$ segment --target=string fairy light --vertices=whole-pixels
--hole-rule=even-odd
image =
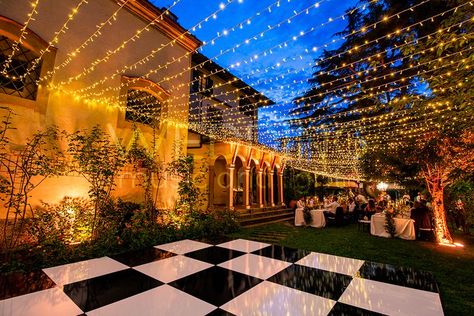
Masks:
[[[84,41],[80,45],[70,52],[68,52],[65,59],[60,63],[56,65],[43,76],[39,79],[38,83],[46,81],[53,77],[58,70],[64,68],[72,62],[75,58],[79,56],[80,52],[92,43],[103,34],[102,32],[105,27],[113,25],[114,22],[117,21],[117,17],[120,11],[128,4],[130,0],[124,0],[119,6],[113,13],[111,16],[104,21],[98,24],[96,30]]]
[[[151,29],[155,25],[160,23],[164,16],[174,6],[182,0],[175,0],[171,6],[142,28],[137,30],[133,36],[124,41],[112,50],[107,50],[106,54],[102,57],[95,60],[86,68],[84,68],[82,72],[74,76],[69,77],[68,79],[59,83],[55,85],[51,85],[51,87],[60,87],[73,82],[93,72],[97,67],[99,65],[108,61],[114,55],[121,51],[130,44],[140,39],[143,34]],[[227,6],[231,3],[236,0],[227,0]],[[176,37],[172,42],[177,42],[180,37]],[[180,35],[184,36],[187,32]],[[221,11],[224,9],[220,9],[217,11]]]
[[[28,27],[31,22],[35,20],[34,16],[38,14],[37,6],[41,0],[36,0],[31,3],[32,9],[27,15],[28,17],[26,21],[20,31],[20,34],[17,40],[12,44],[12,50],[4,62],[2,66],[1,72],[3,76],[8,75],[8,71],[15,55],[18,50],[25,39],[28,32]]]
[[[442,57],[437,57],[436,59],[426,62],[422,64],[418,63],[413,64],[408,68],[401,69],[394,72],[391,76],[395,75],[398,73],[402,74],[402,73],[414,68],[422,66],[427,65],[434,62],[440,62],[447,58],[457,54],[462,54],[468,50],[463,50],[463,51]],[[244,88],[229,90],[231,91],[224,91],[218,94],[214,94],[201,100],[216,98],[222,96],[226,96],[232,93],[247,89],[247,87],[242,87]],[[395,63],[402,60],[407,59],[413,59],[417,54],[421,54],[428,51],[432,50],[432,48],[427,48],[427,49],[417,52],[413,54],[402,57],[392,61],[391,63]],[[372,80],[367,80],[363,82],[376,81],[382,79],[386,76],[372,77]],[[318,96],[320,97],[330,93],[336,91],[337,89],[333,89],[331,90],[327,90]],[[190,96],[197,95],[200,93],[205,93],[206,91],[210,91],[210,89],[205,89],[205,90],[198,92],[191,93]],[[245,96],[244,99],[250,97],[255,97],[259,95],[259,92],[249,96]],[[350,88],[351,86],[344,87],[340,86],[336,88],[340,89],[343,88]],[[442,46],[445,44],[441,42],[436,46]],[[258,103],[253,104],[247,104],[244,106],[254,105],[258,105]],[[352,75],[342,78],[346,79],[354,76]],[[455,39],[465,39],[465,37],[463,36]],[[300,83],[308,80],[304,79],[300,81]],[[336,79],[331,82],[336,82],[340,79]],[[216,88],[220,87],[220,85],[216,85]],[[351,84],[353,85],[357,84],[357,82]]]
[[[274,25],[255,35],[250,36],[232,47],[221,52],[212,59],[217,59],[225,54],[235,50],[244,44],[248,44],[251,41],[262,37],[266,33],[282,25],[289,20],[291,21],[302,14],[308,12],[305,11],[318,6],[313,4],[302,10],[295,13],[290,17]],[[122,68],[122,71],[116,71],[113,75],[105,77],[91,85],[82,89],[75,91],[76,94],[81,94],[84,99],[93,95],[97,97],[97,96],[109,91],[119,91],[125,86],[123,84],[117,87],[108,87],[99,93],[95,93],[87,95],[83,93],[96,87],[97,85],[102,84],[106,81],[117,76],[124,70],[129,68],[130,66]],[[161,70],[167,68],[172,64],[180,60],[185,57],[190,56],[193,52],[189,52],[178,58],[174,58],[170,61],[154,69],[150,69],[147,73],[138,78],[133,80],[139,80],[141,78],[147,78],[151,75],[156,73]],[[172,76],[165,77],[164,79],[156,83],[157,84],[177,78],[194,69],[200,66],[201,64],[187,68],[180,72]],[[209,42],[210,43],[223,36],[222,33]],[[250,21],[247,17],[244,21]],[[134,66],[134,67],[141,62],[139,61]],[[211,61],[210,60],[203,63],[204,64]],[[243,24],[240,21],[238,25]],[[135,83],[132,79],[131,83]],[[321,2],[326,0],[322,0]]]
[[[396,82],[404,82],[416,77],[422,74],[426,74],[440,68],[435,68],[422,72],[418,72],[412,76],[400,78],[394,81],[388,82],[378,86],[373,87],[366,91],[361,89],[362,93],[368,93],[381,87],[387,87],[392,84]],[[468,48],[463,50],[449,55],[422,63],[420,63],[409,68],[408,69],[412,69],[418,67],[428,65],[434,62],[441,62],[445,59],[457,55],[462,55],[462,54],[472,50],[472,46]],[[382,78],[388,77],[392,77],[397,73],[402,73],[408,71],[406,69],[402,69],[393,73],[394,75],[385,75],[377,77],[373,77],[373,81],[376,81]],[[306,123],[310,121],[309,119],[293,119],[294,122],[298,121],[302,121]],[[327,94],[334,91],[342,89],[340,87],[336,88],[338,89],[328,90],[323,94]],[[450,64],[444,64],[441,68],[449,66],[453,66]],[[323,116],[319,116],[318,120],[326,118]],[[347,89],[352,86],[342,87]],[[407,87],[411,85],[410,84],[405,86]],[[359,101],[359,98],[354,101]],[[459,62],[461,63],[464,61],[462,60]],[[387,91],[383,91],[384,94]],[[331,106],[327,107],[330,108]]]
[[[379,92],[381,93],[385,93],[387,91],[381,91],[383,92]],[[451,87],[455,89],[457,87],[455,86],[453,87]],[[398,102],[396,99],[394,102]],[[278,132],[276,131],[275,131],[276,133]]]
[[[343,154],[342,150],[334,150],[335,156],[329,152],[321,152],[319,157],[314,156],[313,149],[318,148],[328,151],[328,149],[343,143],[348,144],[362,153],[364,144],[377,144],[392,137],[394,138],[400,135],[408,135],[415,138],[417,134],[425,133],[429,131],[429,127],[436,126],[437,123],[434,118],[443,116],[444,111],[451,111],[451,105],[443,103],[435,103],[425,109],[425,112],[420,112],[413,109],[406,109],[399,111],[384,113],[366,118],[354,120],[350,122],[336,122],[319,126],[312,126],[304,130],[299,139],[294,137],[287,139],[290,144],[299,146],[298,161],[288,154],[288,160],[303,166],[309,163],[314,164],[318,170],[325,172],[330,171],[334,174],[347,175],[355,175],[359,173],[357,159],[358,155]],[[326,87],[323,93],[330,93],[336,91],[344,94],[345,90],[349,90],[363,83],[379,80],[380,78],[387,79],[400,75],[400,76],[409,69],[415,69],[419,67],[431,65],[437,61],[444,64],[441,66],[436,66],[432,71],[438,71],[446,67],[454,67],[459,63],[454,63],[453,60],[449,61],[448,58],[460,55],[469,51],[472,47],[468,49],[462,50],[439,58],[428,62],[420,63],[415,59],[412,65],[408,68],[398,70],[383,76],[368,78],[362,78],[367,73],[337,78],[333,82],[325,83]],[[361,91],[362,97],[354,100],[359,100],[363,98],[373,98],[377,95],[383,93],[392,93],[398,89],[402,92],[401,87],[394,88],[389,85],[399,82],[409,81],[411,77],[406,75],[396,80],[388,82],[378,86],[369,88]],[[221,130],[226,132],[217,131],[216,133],[205,130],[213,127],[215,123],[198,124],[191,122],[190,126],[206,133],[217,139],[221,139],[225,141],[233,140],[238,141],[235,136],[228,135],[239,128],[235,129],[225,127]],[[252,115],[237,120],[236,125],[245,124],[255,119],[255,109],[244,110],[252,104],[242,103],[232,109],[234,111],[244,109],[243,113],[254,111]],[[433,78],[443,78],[458,70],[450,69],[446,72],[428,77],[430,70],[423,69],[415,73],[418,76],[422,76],[424,80],[429,80]],[[187,67],[182,71],[165,78],[159,83],[164,82],[183,75],[199,65]],[[98,91],[82,90],[77,95],[83,94],[89,97],[94,97],[101,96],[103,91]],[[176,106],[177,103],[171,101],[178,101],[181,97],[185,98],[190,94],[184,93],[181,95],[172,95],[168,101],[170,105]],[[321,137],[325,142],[320,146],[312,142],[307,144],[302,143],[305,141],[313,141],[312,135],[316,138]],[[233,112],[227,109],[222,111],[227,122],[231,123]],[[404,56],[402,60],[406,58],[413,58],[413,56],[419,56],[424,51],[415,51],[411,57]],[[309,123],[314,122],[309,119],[299,117],[294,120],[301,120],[301,122]],[[185,83],[181,83],[171,86],[170,90],[178,89],[179,85],[189,84],[189,80]],[[236,93],[244,88],[240,88],[229,91],[225,91],[226,94]],[[472,67],[463,60],[459,64],[462,67]],[[242,97],[238,96],[237,100],[248,99],[252,95],[247,95]],[[420,103],[425,101],[422,96],[414,96]],[[224,84],[233,84],[235,80],[226,80],[220,87]],[[350,54],[354,51],[355,47],[351,47],[346,53]],[[118,97],[115,96],[109,99],[104,98],[103,100],[117,100]],[[333,158],[337,158],[338,155],[342,158],[340,160],[328,161]],[[418,22],[414,25],[424,25],[419,23],[425,23],[426,19]],[[370,115],[375,114],[366,109],[362,110]],[[280,152],[289,152],[295,148],[289,148]],[[254,54],[248,59],[248,62],[253,62]],[[212,92],[211,97],[216,97],[221,95]],[[309,102],[305,106],[311,106],[311,97],[308,97]],[[177,109],[176,112],[184,112],[188,109]],[[195,118],[194,113],[187,116],[191,119]],[[396,34],[400,34],[404,30],[395,30]],[[232,28],[225,33],[218,33],[218,36],[232,31]],[[238,131],[240,137],[246,135],[242,132]],[[393,36],[393,33],[388,32],[385,36]],[[344,115],[339,113],[332,113],[328,115]],[[368,42],[363,45],[370,45],[374,43]],[[376,72],[377,64],[372,69]],[[210,118],[212,119],[212,115],[219,115],[216,113],[212,113]],[[147,78],[146,74],[139,78]],[[443,87],[443,89],[449,89],[453,87]],[[456,120],[463,119],[453,116]],[[346,65],[339,65],[338,67],[346,67]],[[278,104],[274,107],[282,106],[282,104]],[[263,123],[263,127],[270,126]],[[387,16],[382,19],[387,21]],[[174,62],[179,61],[176,59],[170,62]],[[207,76],[217,75],[212,73]],[[374,110],[377,110],[376,105],[374,105]],[[146,60],[142,63],[144,64],[149,61]],[[335,83],[342,81],[340,85]],[[61,90],[61,86],[58,86],[58,90]],[[368,29],[365,27],[363,33]],[[386,103],[382,106],[388,107]],[[251,141],[248,143],[252,144],[255,142]],[[57,66],[62,67],[63,63]],[[139,80],[137,77],[132,80]],[[299,159],[304,156],[306,159]],[[472,6],[472,1],[468,3]],[[221,8],[226,7],[221,4]],[[446,10],[443,14],[451,10]],[[399,102],[393,100],[389,102]],[[273,147],[270,151],[274,152]],[[422,2],[425,4],[428,0]],[[357,46],[358,49],[363,46]],[[334,140],[335,143],[329,143]],[[117,89],[115,86],[112,90]],[[258,105],[259,101],[254,104]],[[123,107],[123,103],[119,106]],[[431,21],[434,21],[432,16]]]
[[[69,23],[71,22],[78,13],[80,8],[89,2],[86,0],[80,0],[77,5],[73,8],[69,14],[67,19],[58,31],[54,32],[53,38],[47,44],[46,48],[40,50],[39,55],[32,61],[30,66],[27,68],[23,74],[18,76],[10,75],[4,73],[3,76],[10,79],[17,80],[24,80],[32,71],[38,67],[42,59],[45,54],[51,51],[51,48],[58,44],[61,35],[67,33]]]
[[[160,22],[163,18],[164,14],[170,10],[174,6],[182,0],[176,0],[171,7],[170,7],[156,18],[150,22],[144,27],[136,31],[135,35],[124,41],[113,50],[108,50],[104,57],[96,59],[90,66],[86,68],[80,73],[54,85],[49,86],[54,89],[61,89],[65,85],[69,84],[81,78],[94,71],[98,65],[109,60],[111,57],[119,52],[129,44],[138,40],[145,31],[149,31],[152,26]],[[146,57],[141,60],[147,61],[154,56],[160,51],[169,46],[171,46],[178,42],[179,39],[188,34],[190,34],[188,30],[186,30],[174,39],[154,50]],[[218,10],[215,11],[195,25],[202,25],[213,17],[215,17],[228,6],[236,0],[227,0],[227,3],[220,6]],[[80,92],[87,91],[82,88]],[[107,77],[102,80],[108,80],[108,75]]]
[[[410,29],[419,24],[427,21],[431,21],[434,17],[442,15],[449,11],[454,11],[452,10],[448,10],[446,11],[431,17],[427,19],[413,24],[405,28],[404,30]],[[389,33],[366,44],[368,44],[375,43],[388,36],[391,36],[397,33],[397,31],[393,31],[392,33]],[[195,82],[198,80],[212,76],[219,72],[221,72],[225,70],[229,70],[228,68],[224,68],[224,69],[217,72],[214,72],[208,75],[205,75],[198,79],[192,81],[191,83]],[[201,64],[191,67],[191,70],[201,66]],[[458,24],[460,26],[465,22],[470,20],[471,19],[467,19],[467,20]],[[158,84],[159,84],[167,80],[166,79],[166,78],[157,83]],[[220,87],[226,84],[225,82],[223,85],[220,85],[215,88]],[[435,35],[436,32],[431,33]],[[279,47],[280,44],[275,45]],[[184,98],[185,95],[180,96]],[[184,72],[180,74],[177,75],[180,75],[184,73]],[[229,84],[232,82],[228,82]],[[181,86],[184,85],[183,83]],[[466,4],[461,5],[462,6]]]
[[[291,20],[306,12],[308,8],[319,7],[315,5],[304,9],[298,12],[294,12],[294,15],[271,26],[269,26],[267,30],[251,36],[230,48],[223,51],[219,54],[211,58],[207,61],[184,70],[182,72],[170,77],[165,78],[157,84],[161,83],[183,75],[189,71],[199,68],[208,62],[212,62],[213,59],[217,59],[223,55],[231,51],[235,51],[235,49],[252,39],[256,39],[263,34],[284,24],[286,21]],[[248,63],[257,56],[261,56],[265,57],[269,54],[273,54],[273,50],[287,46],[287,44],[318,29],[317,27],[313,27],[306,31],[302,31],[293,36],[291,40],[286,40],[273,46],[261,53],[256,55],[254,54],[247,60],[242,61],[242,63]],[[329,19],[328,22],[322,23],[321,26],[325,26],[339,19],[343,19],[345,15],[350,15],[354,10],[350,12],[342,15],[336,18]],[[375,28],[378,23],[382,23],[382,21],[378,21],[369,25],[365,26],[366,29]],[[318,48],[324,48],[336,42],[333,40],[329,42],[318,46]],[[231,67],[224,68],[218,72],[229,71],[233,68],[231,64]],[[421,5],[432,0],[424,0],[413,7]],[[385,37],[393,35],[392,33],[366,44],[369,44]],[[402,12],[392,15],[399,17]],[[364,27],[361,27],[360,30],[352,34],[360,32]],[[411,25],[411,27],[415,27],[418,23]],[[203,78],[206,78],[211,75],[204,75]],[[429,18],[432,19],[439,15],[436,15]],[[445,13],[450,11],[448,9]],[[402,11],[408,11],[408,9]],[[374,0],[375,2],[379,0]],[[465,4],[460,5],[464,6]],[[215,75],[216,73],[211,74]]]

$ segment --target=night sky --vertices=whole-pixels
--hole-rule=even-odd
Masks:
[[[259,109],[259,117],[261,141],[268,142],[268,130],[275,128],[272,124],[286,119],[291,100],[309,88],[304,81],[311,77],[314,60],[323,50],[325,44],[329,44],[327,48],[337,47],[341,42],[333,34],[344,29],[347,23],[341,17],[347,9],[358,4],[358,0],[320,0],[316,1],[298,0],[281,0],[279,6],[272,6],[271,10],[265,10],[276,0],[234,0],[216,18],[212,18],[191,32],[202,41],[207,43],[200,52],[226,68],[230,67],[232,73],[277,103],[275,106]],[[199,0],[182,0],[170,10],[179,18],[178,22],[184,27],[190,29],[218,9],[221,4],[226,4],[226,0],[219,1]],[[157,7],[168,7],[174,2],[170,0],[151,0]],[[229,34],[215,40],[213,46],[209,41],[225,31]],[[284,22],[281,26],[266,32],[261,38],[261,33],[280,22]],[[221,55],[221,52],[235,47],[237,43],[244,43],[240,47]],[[302,14],[288,21],[292,16],[306,8],[310,8]],[[284,124],[278,124],[277,128],[287,130]],[[241,23],[243,28],[237,27],[232,32],[232,27]],[[288,41],[286,46],[276,46]],[[301,37],[301,32],[307,33]]]

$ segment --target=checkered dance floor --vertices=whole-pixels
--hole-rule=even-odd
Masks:
[[[272,245],[248,240],[239,239],[215,245],[189,240],[178,241],[131,253],[110,257],[105,257],[49,268],[26,275],[9,275],[0,278],[0,315],[114,315],[305,315],[444,315],[435,280],[430,273],[404,268]]]

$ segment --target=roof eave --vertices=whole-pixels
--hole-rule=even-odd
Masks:
[[[202,44],[202,42],[192,35],[184,28],[180,24],[173,20],[165,14],[163,14],[163,11],[152,4],[147,0],[132,0],[125,3],[124,7],[135,15],[149,23],[156,20],[154,27],[170,38],[177,41],[180,45],[190,52],[197,50]],[[157,20],[160,16],[161,15],[163,16]]]

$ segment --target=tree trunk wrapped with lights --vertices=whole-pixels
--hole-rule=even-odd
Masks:
[[[443,175],[438,165],[436,165],[432,168],[427,164],[423,170],[423,175],[425,179],[427,188],[432,198],[432,207],[434,220],[435,238],[438,243],[452,243],[453,241],[448,228],[444,202],[444,189],[447,182],[447,175]]]

